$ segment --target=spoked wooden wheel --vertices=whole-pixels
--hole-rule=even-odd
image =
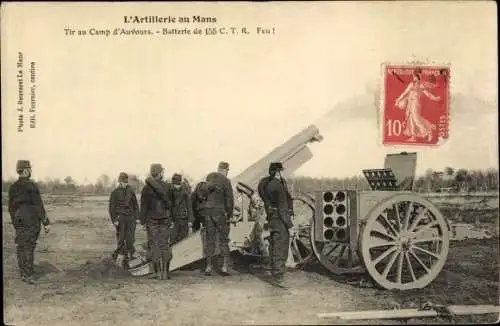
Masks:
[[[357,251],[352,249],[349,243],[331,241],[327,242],[320,242],[315,240],[314,235],[314,220],[310,228],[311,238],[311,245],[316,256],[322,265],[334,274],[338,275],[349,274],[357,274],[366,272],[361,260]]]
[[[313,252],[309,245],[309,228],[314,215],[314,207],[308,202],[306,197],[299,196],[293,198],[294,213],[293,222],[294,226],[290,231],[290,249],[287,264],[290,267],[295,267],[308,261],[313,254]]]
[[[337,275],[362,273],[366,272],[362,264],[362,262],[357,251],[352,249],[349,242],[338,242],[332,241],[326,242],[316,241],[314,232],[315,226],[314,218],[312,218],[309,230],[310,238],[310,245],[316,257],[323,266],[332,273]]]
[[[361,232],[360,245],[362,259],[368,272],[375,282],[387,289],[394,289],[405,290],[423,288],[433,281],[443,268],[448,254],[449,246],[449,231],[447,223],[443,216],[431,202],[417,196],[409,194],[400,194],[388,199],[377,206],[371,211]]]

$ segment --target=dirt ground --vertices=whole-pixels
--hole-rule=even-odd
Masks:
[[[329,274],[320,266],[311,266],[307,270],[289,271],[285,289],[277,288],[266,282],[264,271],[248,267],[248,262],[235,255],[232,276],[205,276],[195,267],[173,272],[171,281],[160,281],[129,277],[112,266],[110,256],[114,248],[114,232],[107,215],[107,202],[103,200],[65,199],[47,202],[46,207],[53,224],[50,234],[41,234],[35,257],[38,281],[37,285],[27,285],[18,279],[12,226],[4,205],[3,219],[4,325],[167,325],[284,324],[333,324],[348,323],[337,320],[320,320],[316,314],[325,312],[403,308],[417,308],[424,300],[438,304],[499,304],[499,238],[487,240],[470,240],[453,243],[446,266],[436,280],[423,290],[404,292],[391,292],[373,287],[366,276],[336,277]],[[455,323],[473,323],[496,322],[498,315],[456,317]],[[450,323],[445,319],[412,319],[409,323]],[[400,324],[404,321],[357,321],[350,324]],[[138,227],[137,242],[145,241],[145,232]]]

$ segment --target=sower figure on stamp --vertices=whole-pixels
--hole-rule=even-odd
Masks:
[[[177,243],[189,235],[189,230],[192,226],[194,221],[193,210],[192,212],[191,194],[189,189],[185,183],[182,183],[182,176],[179,174],[174,174],[172,178],[172,182],[174,202],[173,216],[174,220],[174,233],[172,238],[172,244]]]
[[[405,127],[402,133],[409,138],[409,141],[416,141],[416,137],[426,137],[429,142],[432,139],[433,135],[432,131],[436,129],[436,126],[423,117],[421,113],[422,107],[422,94],[433,101],[439,101],[441,97],[433,95],[426,87],[429,83],[422,81],[422,73],[421,69],[417,69],[413,72],[412,81],[407,86],[403,93],[395,100],[395,106],[401,109],[406,109],[406,118],[404,122]]]
[[[49,226],[50,222],[46,215],[46,213],[39,190],[36,184],[30,180],[31,174],[31,166],[30,161],[24,160],[19,160],[16,165],[16,169],[19,176],[18,180],[12,184],[9,190],[8,208],[15,231],[15,242],[17,246],[17,259],[21,277],[23,281],[31,284],[35,283],[33,276],[34,272],[34,253],[36,245],[41,229],[41,222],[44,226],[45,232],[49,232]]]
[[[119,267],[123,267],[125,258],[132,260],[135,252],[134,244],[135,240],[136,222],[139,218],[139,207],[135,192],[128,183],[128,174],[121,172],[118,178],[119,186],[110,194],[109,207],[109,212],[111,220],[116,229],[117,247],[113,255],[114,259],[116,259],[116,263]]]
[[[229,248],[229,240],[230,222],[233,216],[234,202],[233,191],[231,182],[227,177],[229,170],[229,164],[225,162],[219,162],[218,171],[210,173],[206,179],[207,192],[206,197],[199,205],[200,209],[200,213],[204,218],[205,222],[207,262],[205,272],[206,275],[211,275],[213,265],[213,259],[215,255],[217,236],[223,261],[221,271],[223,275],[229,275],[228,268],[230,255]]]
[[[173,203],[173,199],[172,188],[163,181],[164,170],[161,164],[152,164],[150,168],[150,175],[146,180],[146,184],[142,190],[141,195],[141,224],[146,225],[148,234],[148,239],[153,267],[153,278],[169,279],[169,273],[170,263],[172,256],[170,245],[170,239],[173,227],[173,217],[172,213]]]
[[[282,163],[271,163],[269,167],[269,176],[261,179],[258,185],[258,193],[262,200],[263,200],[270,232],[270,244],[269,249],[271,268],[273,279],[280,284],[284,279],[284,275],[286,270],[286,262],[288,257],[290,236],[289,229],[293,227],[292,217],[293,215],[293,202],[285,181],[281,175],[283,168]]]

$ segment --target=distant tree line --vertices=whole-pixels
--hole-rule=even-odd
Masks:
[[[498,191],[499,187],[499,171],[496,169],[478,170],[454,169],[450,167],[446,167],[443,171],[435,171],[431,169],[427,170],[424,175],[417,176],[414,181],[414,191],[419,192],[469,192]],[[295,191],[308,192],[317,190],[336,189],[370,190],[370,186],[363,176],[354,176],[349,178],[322,178],[300,177],[289,180],[289,185],[291,185]]]
[[[414,190],[418,192],[438,192],[442,191],[457,192],[498,191],[499,185],[499,173],[498,169],[478,170],[456,169],[447,166],[443,171],[436,171],[429,169],[424,175],[416,177],[414,184]],[[77,184],[71,176],[67,176],[64,180],[47,178],[44,180],[35,180],[43,194],[72,194],[95,195],[107,195],[116,187],[118,183],[116,178],[112,179],[109,175],[103,174],[97,179],[95,183]],[[298,177],[288,180],[288,184],[292,187],[294,191],[309,192],[318,190],[335,189],[370,190],[370,187],[366,180],[363,176],[354,176],[346,178],[324,178]],[[140,192],[145,183],[144,180],[133,174],[129,174],[129,184],[134,188],[136,192]],[[15,179],[9,180],[2,180],[2,192],[6,192]],[[184,173],[183,175],[186,184],[191,187],[193,179]]]
[[[77,194],[100,195],[105,195],[110,193],[113,189],[117,187],[118,183],[116,178],[112,179],[109,175],[103,174],[97,179],[95,183],[77,184],[74,179],[70,176],[65,177],[64,180],[47,178],[44,180],[34,180],[42,193],[53,194]],[[144,180],[141,180],[137,175],[129,174],[129,184],[134,188],[136,192],[140,191],[144,185]],[[8,189],[15,180],[11,179],[12,180],[2,180],[2,192],[8,191]]]

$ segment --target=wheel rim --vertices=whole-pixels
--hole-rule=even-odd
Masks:
[[[349,243],[333,242],[335,241],[323,242],[316,241],[314,236],[315,232],[314,212],[313,203],[307,203],[311,206],[312,213],[310,226],[308,231],[310,240],[310,245],[316,257],[321,264],[331,272],[336,275],[349,274],[356,274],[365,272],[362,262],[357,251],[352,249]],[[309,202],[313,202],[312,198]]]
[[[309,230],[312,218],[314,215],[314,208],[304,199],[296,196],[293,200],[294,213],[293,222],[294,226],[290,229],[290,245],[287,265],[290,267],[296,267],[303,264],[309,260],[313,253],[309,245]]]
[[[334,274],[338,275],[347,274],[354,274],[363,273],[366,271],[364,267],[357,251],[352,249],[349,243],[344,243],[331,241],[327,242],[321,242],[315,241],[314,234],[314,220],[310,228],[311,236],[311,245],[316,256],[322,265]]]
[[[376,206],[369,215],[363,229],[360,243],[362,259],[369,274],[379,285],[387,289],[396,289],[405,290],[425,287],[434,280],[443,268],[448,254],[449,244],[449,232],[446,221],[442,215],[432,203],[422,198],[412,195],[397,195]]]

